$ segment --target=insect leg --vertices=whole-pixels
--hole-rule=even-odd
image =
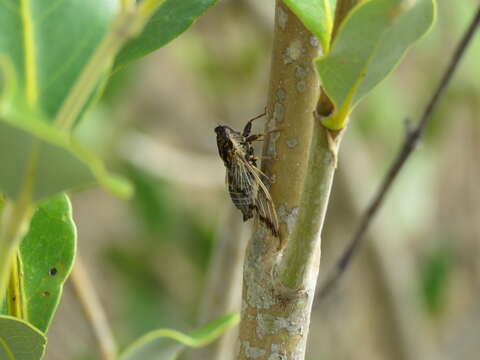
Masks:
[[[242,134],[244,137],[248,137],[250,134],[252,126],[252,122],[257,119],[262,117],[266,115],[266,108],[265,111],[261,114],[249,120],[245,126]]]
[[[264,139],[262,138],[268,134],[275,132],[279,132],[283,130],[284,129],[274,129],[264,133],[251,135],[247,137],[246,136],[245,142],[251,142],[259,140],[260,141]]]

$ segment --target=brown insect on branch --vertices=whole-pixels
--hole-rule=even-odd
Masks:
[[[269,184],[269,179],[257,166],[257,161],[252,144],[253,141],[260,140],[264,134],[251,134],[252,122],[257,119],[267,114],[264,113],[248,121],[241,133],[228,126],[220,125],[215,128],[215,132],[217,136],[217,143],[219,154],[223,161],[227,171],[226,178],[228,188],[232,202],[243,214],[243,221],[247,221],[255,216],[270,230],[273,236],[279,238],[279,229],[278,220],[275,208],[267,187]]]

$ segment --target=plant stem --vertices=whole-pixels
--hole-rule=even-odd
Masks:
[[[290,242],[290,246],[286,248],[280,268],[280,279],[283,285],[291,290],[303,290],[310,286],[309,283],[313,274],[319,270],[311,268],[319,265],[320,236],[326,214],[335,168],[336,154],[332,153],[328,138],[329,134],[327,129],[317,120],[314,127],[307,175],[298,217]]]
[[[104,75],[111,64],[115,55],[121,47],[131,35],[125,25],[133,21],[133,14],[129,12],[120,12],[116,17],[111,25],[110,29],[95,51],[79,77],[59,111],[54,122],[56,126],[62,129],[68,129],[72,127],[94,88],[102,76]]]
[[[30,203],[22,202],[13,207],[13,209],[6,208],[4,219],[5,229],[2,229],[0,236],[0,302],[3,301],[6,291],[8,280],[20,241],[27,229],[27,225],[30,218],[32,207]]]
[[[82,262],[78,256],[76,262],[71,274],[71,280],[74,291],[81,305],[85,315],[93,331],[103,360],[115,360],[118,352],[116,343],[111,329],[107,320],[107,317],[96,292],[93,284]]]
[[[267,108],[269,122],[267,130],[278,128],[282,131],[270,134],[264,146],[263,156],[267,161],[262,162],[263,170],[272,180],[270,192],[277,209],[280,224],[280,237],[286,253],[292,246],[301,205],[301,195],[307,173],[308,155],[310,147],[314,122],[313,114],[319,96],[319,82],[313,66],[313,59],[319,54],[318,41],[303,25],[281,0],[276,1],[276,10],[270,84]],[[272,237],[262,224],[258,224],[248,245],[244,267],[243,302],[240,329],[240,345],[239,360],[296,359],[304,358],[315,280],[313,275],[303,292],[285,291],[285,287],[278,281],[277,273],[281,253],[278,249],[279,239]],[[319,259],[319,247],[312,253],[312,258]]]
[[[240,350],[238,359],[304,359],[311,310],[320,260],[320,234],[325,216],[337,158],[337,150],[341,137],[341,132],[332,132],[321,126],[320,119],[313,116],[314,111],[320,115],[329,115],[330,111],[328,98],[323,103],[319,97],[319,82],[312,65],[314,59],[318,54],[318,48],[313,49],[316,39],[281,1],[277,0],[276,7],[275,28],[269,99],[267,109],[274,122],[270,128],[279,127],[283,132],[268,138],[264,148],[264,157],[277,160],[267,162],[263,169],[274,181],[270,191],[282,224],[280,231],[283,254],[275,247],[274,240],[262,226],[258,225],[248,246],[244,270],[244,280],[242,318],[240,326]],[[349,1],[347,6],[341,6],[342,13],[335,18],[334,31],[350,8],[360,1]]]
[[[25,172],[24,181],[22,185],[18,199],[15,203],[6,202],[2,215],[0,231],[0,304],[2,303],[5,295],[9,276],[12,270],[12,264],[14,264],[20,242],[23,236],[28,231],[28,226],[34,207],[31,199],[38,159],[38,146],[34,144],[32,148],[30,159]],[[20,287],[14,292],[21,294],[23,289]],[[23,296],[24,295],[20,295],[20,300]]]
[[[22,281],[22,271],[21,260],[18,252],[13,258],[11,269],[10,279],[7,291],[7,300],[8,314],[22,319],[26,318],[23,286]]]

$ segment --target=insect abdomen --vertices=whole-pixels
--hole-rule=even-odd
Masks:
[[[229,182],[229,190],[230,196],[234,205],[242,212],[243,216],[243,221],[247,221],[249,219],[253,217],[254,201],[254,196],[252,192],[252,185],[246,178],[241,181],[234,181],[230,177]]]
[[[234,205],[242,212],[243,216],[243,221],[246,221],[253,217],[253,204],[250,197],[246,195],[230,193],[231,198]]]

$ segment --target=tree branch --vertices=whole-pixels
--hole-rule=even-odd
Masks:
[[[279,239],[271,236],[270,231],[258,222],[247,248],[244,266],[242,316],[239,332],[240,341],[239,360],[255,359],[259,360],[291,358],[303,359],[305,351],[308,329],[320,254],[319,239],[317,235],[312,242],[310,237],[304,242],[315,251],[308,253],[308,264],[296,260],[294,255],[300,252],[306,254],[299,246],[295,228],[300,228],[299,220],[303,205],[302,194],[307,173],[314,121],[313,114],[319,96],[319,83],[312,61],[319,54],[318,41],[306,28],[282,0],[277,0],[267,112],[268,125],[266,130],[281,129],[268,135],[263,150],[262,171],[271,178],[270,193],[277,210],[283,254],[279,249]],[[280,263],[288,259],[295,263],[298,272],[292,271]],[[304,231],[317,234],[315,223]],[[301,290],[297,292],[297,282]],[[325,136],[318,141],[324,142]]]
[[[384,178],[380,187],[370,204],[361,218],[360,224],[352,239],[329,276],[321,288],[318,294],[318,298],[321,299],[327,295],[345,271],[356,253],[368,228],[374,217],[377,213],[391,187],[405,163],[415,149],[425,131],[440,97],[449,83],[463,56],[467,47],[471,40],[480,22],[480,7],[479,7],[471,23],[457,46],[448,66],[439,83],[432,97],[426,107],[419,122],[415,128],[409,131],[398,154]]]

